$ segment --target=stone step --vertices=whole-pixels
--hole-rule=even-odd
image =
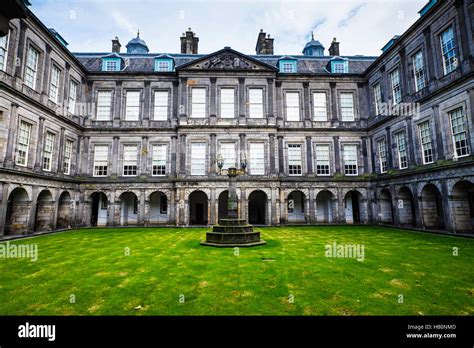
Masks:
[[[226,226],[240,226],[247,225],[247,223],[245,219],[219,219],[219,225]]]
[[[253,226],[251,225],[237,226],[214,225],[213,228],[213,232],[230,233],[238,233],[253,232]]]

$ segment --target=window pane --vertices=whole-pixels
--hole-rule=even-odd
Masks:
[[[327,112],[327,97],[326,93],[322,92],[315,92],[313,93],[314,113],[314,120],[317,121],[327,121],[328,117]]]
[[[289,144],[288,147],[288,171],[289,175],[302,175],[302,162],[301,145],[297,144]]]
[[[232,167],[236,168],[236,150],[235,143],[222,143],[221,146],[220,150],[220,154],[222,155],[224,161],[223,165],[223,169],[233,168]]]
[[[167,146],[163,144],[161,145],[153,145],[152,150],[152,175],[155,176],[161,176],[166,175],[166,166]]]
[[[234,118],[235,116],[235,103],[234,101],[235,97],[235,93],[233,88],[222,88],[221,91],[221,117],[224,118]]]
[[[330,173],[330,146],[328,145],[323,144],[321,145],[316,145],[316,174],[319,175],[329,175]]]
[[[192,97],[191,113],[191,117],[204,118],[206,115],[206,89],[204,88],[192,88],[191,99]]]
[[[300,117],[299,98],[299,93],[297,92],[287,92],[285,93],[286,101],[286,105],[287,121],[300,121]]]
[[[206,143],[192,143],[191,148],[191,175],[205,175],[206,173]]]
[[[29,142],[31,133],[32,125],[25,122],[21,120],[20,127],[18,138],[18,147],[17,151],[16,162],[18,165],[25,166],[27,165],[29,146]]]
[[[251,143],[250,146],[250,174],[253,175],[263,175],[265,174],[264,161],[264,144],[262,143]]]
[[[168,119],[168,108],[169,92],[167,91],[156,91],[154,95],[154,120],[165,121]]]
[[[97,120],[110,120],[111,116],[111,104],[112,92],[110,91],[100,91],[98,92],[97,109]]]
[[[108,162],[108,146],[106,145],[95,145],[94,150],[94,176],[107,176]]]
[[[123,175],[126,176],[136,176],[137,174],[138,151],[138,147],[135,145],[126,145],[124,146],[123,157]]]
[[[355,145],[344,145],[343,148],[343,156],[345,175],[357,175],[358,173],[357,151],[357,146]]]
[[[249,117],[252,118],[263,118],[263,89],[258,89],[252,88],[254,89],[249,89]]]
[[[139,116],[140,96],[140,92],[136,91],[128,91],[126,94],[126,109],[125,120],[130,121],[134,121],[139,120]]]
[[[341,93],[340,96],[341,118],[342,121],[354,121],[354,107],[353,94],[351,93]]]

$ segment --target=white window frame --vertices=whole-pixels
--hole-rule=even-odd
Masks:
[[[381,83],[379,82],[377,82],[373,87],[374,100],[375,110],[375,115],[380,115],[381,113],[383,100],[382,102],[382,96]]]
[[[431,128],[430,121],[424,121],[418,125],[419,134],[421,147],[421,152],[423,164],[430,164],[434,162],[434,155],[432,141]],[[431,160],[428,159],[431,158]]]
[[[111,120],[112,108],[112,91],[110,90],[101,90],[103,91],[98,91],[97,96],[97,107],[96,120],[101,121],[109,121]]]
[[[207,89],[204,87],[192,87],[191,90],[191,118],[205,118],[207,109]]]
[[[10,36],[10,30],[6,35],[0,38],[1,39],[0,50],[0,59],[1,57],[0,71],[6,71],[6,67],[8,55],[8,48]]]
[[[357,148],[358,148],[357,144],[344,144],[342,147],[343,151],[343,155],[344,175],[347,176],[357,176],[358,174],[358,152]],[[349,147],[352,150],[348,151]],[[349,168],[348,166],[354,166]]]
[[[139,160],[138,155],[138,145],[134,144],[124,144],[123,147],[122,175],[125,177],[134,177],[138,175],[138,164]]]
[[[341,92],[339,96],[341,115],[341,121],[346,122],[351,122],[355,121],[355,114],[354,97],[354,93],[352,92]],[[350,104],[349,101],[349,95],[350,97]],[[345,101],[344,98],[348,98]]]
[[[401,95],[400,74],[400,70],[397,68],[390,73],[390,81],[392,93],[393,104],[395,105],[400,103],[401,101]]]
[[[302,146],[301,144],[291,144],[291,143],[287,145],[288,165],[288,175],[291,176],[301,176],[303,175],[303,171]]]
[[[406,136],[405,132],[400,132],[396,134],[395,133],[395,137],[397,146],[397,153],[398,157],[399,169],[404,169],[408,168],[408,154],[407,147]]]
[[[300,104],[300,96],[299,92],[295,91],[286,91],[285,94],[286,119],[289,122],[297,122],[301,121]]]
[[[31,46],[29,46],[27,54],[27,60],[25,70],[25,76],[24,80],[25,85],[29,87],[34,90],[36,89],[37,78],[38,66],[39,56],[40,54],[38,50]]]
[[[167,144],[156,144],[152,145],[152,176],[166,176],[167,172],[167,148],[168,148]]]
[[[132,90],[128,90],[130,91],[126,91],[126,95],[125,116],[125,121],[138,121],[140,117],[140,98],[141,94],[140,91]]]
[[[154,112],[153,119],[156,121],[166,121],[168,120],[169,110],[169,91],[167,90],[158,90],[154,92]]]
[[[54,133],[47,131],[46,133],[44,145],[43,150],[42,165],[42,169],[45,171],[50,172],[52,169],[52,161],[55,144],[55,140],[56,136]]]
[[[52,65],[50,76],[50,80],[49,97],[50,100],[57,104],[59,99],[59,89],[61,70],[53,64]]]
[[[116,60],[107,60],[105,63],[105,71],[109,71],[107,72],[114,71],[119,71],[118,64],[119,62]]]
[[[454,30],[454,25],[451,25],[440,34],[440,43],[443,68],[444,75],[447,75],[457,69],[458,65],[458,61],[456,49],[456,38]],[[449,40],[445,41],[444,38],[450,32]]]
[[[415,53],[413,57],[413,71],[415,86],[415,91],[418,92],[425,88],[426,86],[425,70],[424,61],[424,55],[422,50],[421,49]]]
[[[222,170],[226,170],[230,168],[237,168],[237,158],[236,143],[234,142],[222,142],[221,144],[220,142],[220,147],[219,154],[222,156],[223,160],[223,165]]]
[[[327,97],[327,92],[319,92],[315,91],[314,93],[313,91],[313,120],[323,122],[328,120]]]
[[[249,105],[249,118],[257,119],[261,119],[264,118],[264,89],[262,88],[249,88],[248,92],[249,96],[248,95]]]
[[[191,175],[201,176],[206,175],[207,161],[206,162],[207,152],[207,146],[206,142],[192,142],[191,147]]]
[[[470,149],[468,129],[467,121],[464,108],[462,106],[448,112],[450,123],[452,136],[452,140],[454,153],[454,158],[460,158],[465,157],[470,155]],[[460,145],[458,149],[457,142],[464,142],[464,146]],[[461,154],[458,154],[458,150],[460,150]],[[453,116],[458,116],[454,119]]]
[[[63,174],[68,175],[70,175],[71,163],[73,150],[73,146],[74,142],[72,140],[66,139],[64,151],[63,173]]]
[[[94,147],[94,151],[93,174],[94,177],[104,177],[108,176],[109,149],[109,145],[99,144],[95,144]]]
[[[77,98],[77,93],[78,83],[75,83],[77,82],[71,80],[69,86],[68,108],[68,111],[73,114],[75,113],[76,102]]]
[[[32,124],[21,120],[18,134],[17,146],[16,165],[26,167],[28,163],[30,141],[32,129]]]
[[[265,143],[261,142],[254,142],[249,144],[249,152],[250,156],[249,167],[249,175],[265,175]]]
[[[167,72],[171,71],[170,64],[171,66],[170,61],[164,60],[159,60],[157,66],[157,71],[160,72]]]
[[[382,173],[386,173],[387,171],[387,155],[386,140],[382,139],[377,142],[378,148],[379,164],[380,172]]]
[[[220,89],[220,117],[223,118],[227,118],[231,119],[235,118],[235,88],[229,87],[224,87]]]
[[[316,175],[319,176],[329,176],[331,175],[330,160],[330,145],[328,144],[316,144],[315,148],[315,152],[316,158],[315,165]]]
[[[285,73],[293,73],[294,71],[294,65],[293,63],[285,62],[283,63],[282,64],[282,72]]]

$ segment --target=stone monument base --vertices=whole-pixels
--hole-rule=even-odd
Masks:
[[[201,241],[201,245],[207,246],[224,247],[251,247],[266,244],[266,241],[260,239],[260,232],[253,230],[253,226],[246,223],[246,221],[242,219],[232,219],[229,218],[225,219],[220,219],[218,225],[213,226],[213,232],[206,232],[206,241]]]

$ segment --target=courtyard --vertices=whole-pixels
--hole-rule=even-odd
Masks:
[[[136,228],[84,229],[34,237],[10,242],[10,244],[36,244],[38,249],[37,262],[27,258],[0,258],[0,315],[317,315],[474,315],[474,239],[409,231],[392,228],[348,225],[344,226],[315,226],[271,227],[257,228],[268,245],[252,248],[216,248],[199,246],[199,241],[205,238],[206,228]],[[350,257],[326,257],[327,245],[363,245],[364,259]]]

